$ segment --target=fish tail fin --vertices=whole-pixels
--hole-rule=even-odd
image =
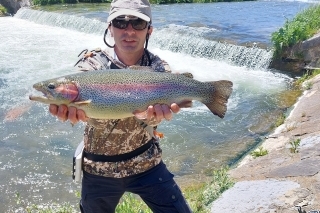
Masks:
[[[209,82],[214,87],[214,91],[213,94],[208,102],[204,103],[210,110],[212,113],[222,118],[224,117],[227,110],[227,105],[228,99],[230,96],[232,92],[232,88],[233,84],[231,81],[223,80],[219,81]]]

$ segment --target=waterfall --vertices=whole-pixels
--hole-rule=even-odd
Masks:
[[[154,32],[150,40],[151,45],[158,48],[205,58],[215,60],[224,61],[233,65],[247,67],[251,69],[267,69],[270,63],[272,55],[272,51],[259,48],[255,46],[251,47],[247,47],[233,44],[219,42],[206,38],[206,33],[214,33],[214,30],[210,29],[192,28],[191,27],[175,26],[170,25]],[[86,18],[81,16],[69,15],[43,11],[34,10],[26,8],[21,8],[14,17],[16,18],[23,19],[40,24],[54,26],[82,32],[86,33],[103,35],[107,23],[105,23],[95,19]]]
[[[254,69],[266,69],[269,65],[273,54],[272,50],[268,50],[262,49],[256,46],[250,47],[241,46],[228,43],[211,40],[205,38],[205,33],[191,32],[195,30],[189,29],[188,34],[186,29],[182,29],[177,26],[169,26],[168,28],[164,28],[157,31],[152,35],[151,44],[159,48],[169,50],[175,52],[185,53],[194,56],[202,57],[221,61],[225,61],[230,64],[246,67]]]
[[[70,15],[63,14],[50,12],[34,10],[26,8],[22,8],[13,16],[16,18],[23,19],[40,24],[64,28],[92,34],[103,34],[104,31],[107,24],[95,19],[91,19],[80,16]]]

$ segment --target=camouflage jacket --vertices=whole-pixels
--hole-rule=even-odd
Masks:
[[[153,138],[140,124],[133,116],[125,119],[109,120],[89,119],[84,131],[84,150],[89,153],[101,155],[112,156],[131,152],[145,144]],[[148,150],[137,156],[125,161],[117,162],[97,162],[84,158],[83,169],[87,172],[96,175],[108,177],[121,178],[144,172],[157,165],[161,162],[162,152],[158,140],[154,140],[154,142]],[[126,65],[117,60],[113,59],[114,54],[113,49],[108,51],[104,51],[97,49],[90,52],[86,52],[82,58],[76,64],[81,71],[85,71],[105,69],[110,69],[112,63],[120,68],[126,68]],[[137,63],[137,65],[141,65],[149,64],[155,71],[162,72],[171,72],[167,63],[163,61],[157,56],[149,52],[146,53]]]

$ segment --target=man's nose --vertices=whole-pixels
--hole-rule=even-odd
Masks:
[[[133,28],[131,23],[129,22],[127,27],[124,29],[127,31],[135,31],[134,28]]]

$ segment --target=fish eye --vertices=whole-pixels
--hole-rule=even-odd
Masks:
[[[49,83],[51,84],[48,84],[48,88],[51,89],[55,89],[55,85],[53,83]]]

